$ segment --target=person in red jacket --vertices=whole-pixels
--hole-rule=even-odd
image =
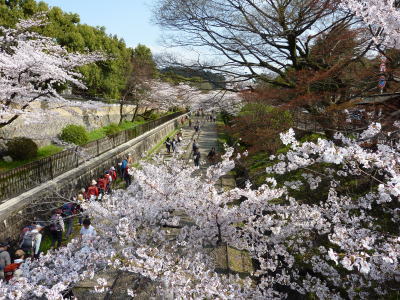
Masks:
[[[99,178],[97,182],[98,184],[97,183],[99,190],[99,191],[103,196],[106,193],[107,189],[107,179],[104,177],[100,178]]]
[[[109,173],[111,176],[113,181],[115,181],[117,178],[117,173],[115,168],[113,167],[111,167],[109,171]]]
[[[97,183],[95,180],[92,180],[91,186],[89,187],[87,192],[89,196],[90,199],[94,198],[97,199],[99,195],[99,190],[97,186],[96,187]]]

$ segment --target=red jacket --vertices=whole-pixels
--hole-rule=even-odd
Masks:
[[[84,191],[86,192],[82,192],[84,193],[82,194],[84,199],[87,200],[90,198],[90,194],[89,196],[88,192]]]
[[[112,170],[110,170],[109,173],[111,176],[114,182],[117,178],[117,172]]]
[[[99,178],[97,182],[98,182],[98,187],[103,190],[106,190],[107,184],[107,179],[105,178]]]
[[[90,198],[90,196],[96,196],[96,198],[99,194],[99,191],[97,187],[92,185],[92,186],[89,187],[87,192]]]

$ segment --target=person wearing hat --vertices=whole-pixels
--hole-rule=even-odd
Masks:
[[[109,173],[111,176],[113,181],[115,181],[117,178],[117,174],[116,170],[114,166],[112,166],[109,171]]]
[[[4,273],[4,268],[11,263],[11,258],[9,252],[7,251],[9,246],[9,243],[5,241],[1,241],[3,242],[0,242],[0,279],[4,279],[5,278]]]
[[[85,188],[82,188],[81,191],[81,193],[83,197],[85,200],[89,200],[89,196]]]
[[[89,199],[95,198],[96,200],[99,195],[99,190],[97,186],[97,182],[94,180],[92,180],[91,185],[88,189],[88,193]]]
[[[128,154],[127,162],[128,160],[128,165],[131,165],[133,162],[133,157],[131,153]]]
[[[45,226],[40,223],[35,223],[33,224],[33,228],[31,231],[27,231],[24,235],[21,242],[20,247],[21,249],[35,257],[38,257],[40,247],[42,239],[42,234],[41,232]]]

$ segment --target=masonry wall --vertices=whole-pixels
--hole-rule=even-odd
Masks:
[[[85,126],[89,130],[93,130],[114,123],[119,123],[120,117],[120,108],[118,104],[105,104],[100,102],[97,104],[87,107],[80,105],[64,107],[58,107],[54,104],[51,106],[42,101],[37,101],[31,105],[34,112],[44,108],[47,114],[41,114],[41,117],[36,120],[30,115],[20,117],[11,124],[1,129],[0,130],[0,136],[8,139],[16,137],[31,137],[40,146],[45,146],[51,143],[52,139],[57,136],[66,125],[72,124]],[[131,120],[134,114],[135,106],[131,105],[124,105],[123,114],[126,115],[126,120]]]
[[[179,126],[181,116],[176,119],[170,121],[152,130],[141,136],[81,165],[77,168],[70,171],[52,180],[17,197],[8,200],[4,203],[0,205],[0,240],[7,239],[15,240],[19,235],[21,228],[35,219],[44,220],[48,220],[50,216],[50,210],[54,205],[54,201],[60,201],[60,195],[64,195],[68,196],[82,188],[87,186],[93,178],[97,178],[112,166],[121,161],[128,153],[132,153],[135,160],[139,160],[145,152],[150,150],[167,136],[171,132]]]

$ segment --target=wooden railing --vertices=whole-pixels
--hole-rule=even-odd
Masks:
[[[89,143],[82,146],[81,149],[77,147],[68,149],[56,154],[30,163],[0,174],[0,201],[3,202],[7,199],[17,196],[43,183],[56,177],[77,167],[89,157],[96,157],[145,133],[165,123],[178,117],[184,113],[178,112],[137,126],[133,128],[122,131],[118,133]],[[84,155],[79,154],[83,151]]]

